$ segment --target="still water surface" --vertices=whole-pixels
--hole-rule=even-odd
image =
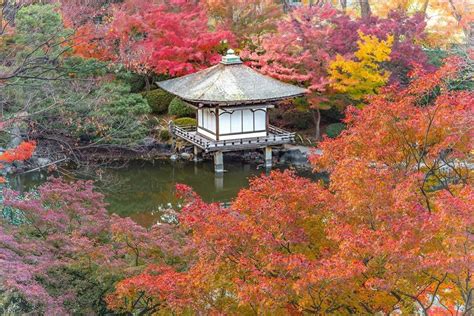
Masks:
[[[191,187],[207,202],[230,202],[237,194],[240,189],[248,186],[249,178],[265,174],[265,170],[257,167],[257,165],[237,162],[225,162],[227,172],[222,176],[215,176],[212,162],[206,161],[198,163],[161,161],[150,163],[133,163],[122,169],[104,169],[96,184],[99,190],[104,193],[110,212],[123,216],[128,216],[144,226],[152,226],[162,214],[161,210],[177,205],[177,201],[175,197],[175,184],[180,183],[185,184]],[[33,188],[46,180],[47,176],[45,173],[31,173],[16,177],[11,183],[13,187],[24,191]],[[322,176],[313,174],[309,171],[299,171],[299,175],[316,179]]]

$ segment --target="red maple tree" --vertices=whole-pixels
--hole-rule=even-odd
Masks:
[[[108,56],[117,56],[112,59],[122,63],[132,70],[139,72],[152,71],[157,74],[176,76],[187,74],[211,65],[218,61],[220,45],[225,41],[233,40],[233,35],[229,32],[216,30],[211,32],[208,25],[208,19],[206,11],[199,3],[187,1],[177,0],[155,3],[142,0],[128,0],[114,10],[111,23],[107,24],[104,36],[104,46]]]

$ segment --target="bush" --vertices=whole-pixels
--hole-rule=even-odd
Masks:
[[[118,66],[119,68],[116,73],[116,78],[123,81],[129,85],[130,85],[132,94],[133,93],[138,93],[146,88],[146,79],[145,75],[134,73],[123,68],[123,66]]]
[[[139,141],[148,134],[149,130],[141,120],[142,116],[150,112],[150,108],[144,98],[139,94],[130,93],[130,86],[119,82],[103,84],[96,92],[97,97],[107,96],[107,101],[100,105],[97,110],[87,113],[87,117],[82,127],[86,135],[90,140],[95,141],[102,138],[108,143],[112,143],[124,145],[132,145]]]
[[[345,128],[345,124],[341,123],[334,123],[329,125],[328,125],[326,129],[326,133],[329,138],[336,138]]]
[[[287,111],[285,111],[282,115],[282,119],[284,122],[285,127],[297,129],[302,130],[308,129],[314,125],[313,122],[312,114],[308,111],[302,111],[295,109],[291,109]]]
[[[144,96],[153,112],[157,114],[163,114],[167,112],[168,108],[174,97],[173,95],[161,89],[157,89],[146,92],[144,92],[143,95]]]
[[[174,124],[178,126],[188,127],[191,126],[197,126],[197,120],[193,118],[188,117],[184,117],[182,118],[178,118],[173,121]]]
[[[340,109],[336,106],[333,106],[328,109],[322,110],[321,111],[321,115],[325,117],[329,118],[336,121],[341,120],[344,118],[344,109]]]
[[[195,110],[189,106],[188,106],[186,102],[177,97],[175,97],[171,102],[169,105],[168,112],[170,115],[174,115],[178,117],[185,117],[194,116],[195,114]]]
[[[167,141],[171,138],[170,132],[167,130],[165,129],[160,131],[159,136],[161,140],[166,142]]]

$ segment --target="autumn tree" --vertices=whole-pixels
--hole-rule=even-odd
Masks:
[[[230,30],[236,37],[239,47],[234,48],[245,48],[253,50],[260,46],[262,36],[267,33],[276,31],[278,19],[283,18],[283,11],[281,5],[273,0],[255,1],[257,0],[241,0],[237,1],[225,0],[207,0],[205,4],[210,16],[218,27]]]
[[[367,35],[374,36],[383,41],[387,41],[389,37],[393,35],[393,41],[389,55],[390,61],[386,60],[381,67],[382,71],[390,71],[390,83],[399,82],[405,85],[408,81],[406,75],[412,66],[412,62],[416,61],[426,69],[430,69],[427,57],[420,44],[426,35],[424,31],[426,24],[423,15],[416,15],[410,16],[400,11],[393,11],[385,18],[380,18],[372,15],[363,19],[354,19],[328,5],[320,6],[306,6],[296,9],[289,13],[289,17],[279,23],[277,32],[265,38],[262,45],[263,50],[249,56],[256,61],[253,65],[264,73],[276,78],[305,86],[311,91],[308,100],[314,119],[316,127],[316,137],[319,138],[320,108],[326,109],[335,103],[348,103],[343,96],[337,94],[329,84],[330,80],[328,72],[329,66],[335,56],[340,55],[345,58],[352,58],[358,49],[357,41],[359,40],[358,30]]]
[[[382,17],[386,17],[391,10],[399,10],[411,15],[414,14],[423,14],[428,20],[433,22],[429,24],[427,30],[428,35],[427,42],[433,46],[448,46],[455,43],[466,43],[469,47],[469,41],[472,40],[472,27],[473,9],[473,5],[470,1],[462,0],[396,0],[392,1],[374,1],[372,5],[375,15]]]
[[[215,63],[219,57],[219,48],[223,41],[232,40],[232,36],[229,32],[221,31],[210,31],[208,24],[208,17],[205,10],[201,4],[193,2],[185,2],[177,0],[154,3],[149,1],[135,0],[129,0],[120,5],[114,12],[111,23],[106,26],[107,30],[105,36],[105,48],[114,61],[120,62],[134,71],[146,73],[150,71],[159,74],[177,76],[193,72]]]
[[[57,179],[51,179],[35,191],[23,194],[10,190],[3,190],[5,202],[2,206],[15,210],[23,219],[22,224],[12,223],[9,218],[0,218],[0,263],[2,300],[0,307],[1,312],[17,314],[32,312],[59,315],[72,314],[79,311],[89,314],[103,314],[108,312],[105,303],[105,295],[113,289],[116,282],[127,276],[131,277],[143,271],[148,265],[153,263],[173,266],[182,269],[183,265],[179,258],[185,259],[188,247],[184,236],[173,228],[174,224],[165,223],[149,228],[139,226],[129,219],[109,215],[105,209],[104,196],[95,191],[92,182],[81,181],[70,183]]]
[[[365,19],[370,17],[371,15],[371,7],[369,1],[370,0],[359,0],[360,12],[360,14],[361,18]]]
[[[358,100],[372,94],[376,93],[378,89],[387,83],[390,74],[381,69],[381,64],[390,60],[391,47],[393,42],[393,36],[389,36],[385,41],[377,39],[375,36],[365,35],[361,32],[359,32],[360,39],[357,43],[359,48],[354,55],[357,60],[346,59],[339,54],[329,65],[328,72],[332,81],[330,85],[335,89],[340,92],[348,94],[352,98]]]
[[[309,103],[316,127],[316,138],[320,137],[319,127],[320,117],[320,108],[327,108],[326,97],[321,96],[324,92],[327,96],[329,79],[327,75],[327,68],[332,57],[337,54],[345,55],[353,51],[353,47],[357,39],[357,23],[353,21],[347,16],[328,5],[322,6],[301,7],[290,12],[288,19],[284,19],[279,23],[277,32],[264,40],[262,46],[265,51],[249,56],[257,62],[253,65],[262,72],[278,79],[302,85],[310,90]]]
[[[0,174],[4,175],[3,174],[4,164],[11,164],[15,162],[19,162],[27,160],[32,156],[34,152],[37,144],[33,141],[28,141],[26,142],[21,142],[17,147],[6,150],[0,154]],[[2,176],[0,176],[0,184],[5,182],[7,180]],[[7,124],[12,122],[1,122],[1,127],[4,128]],[[1,191],[1,186],[0,189]]]
[[[449,310],[462,308],[465,314],[472,314],[472,301],[473,285],[471,277],[473,260],[472,225],[474,218],[467,205],[472,202],[472,181],[469,168],[472,150],[472,131],[473,91],[457,90],[459,71],[468,66],[455,59],[448,62],[435,73],[424,73],[419,66],[410,74],[414,80],[405,90],[395,86],[372,98],[369,106],[362,110],[350,109],[347,115],[348,130],[338,139],[325,141],[321,147],[325,154],[320,157],[314,156],[312,160],[317,169],[323,168],[331,173],[330,189],[339,205],[334,207],[334,222],[328,232],[339,244],[339,257],[362,262],[365,267],[363,283],[369,298],[364,304],[369,312],[377,310],[387,303],[411,313],[410,308],[419,308],[426,314],[434,305],[435,298]]]
[[[382,68],[390,72],[389,83],[399,83],[405,86],[410,80],[407,75],[413,67],[415,63],[421,66],[423,69],[433,71],[435,68],[428,61],[427,55],[422,45],[427,41],[427,22],[424,15],[420,13],[409,15],[401,10],[392,10],[383,18],[372,15],[369,19],[359,20],[360,24],[358,30],[363,32],[366,35],[371,35],[376,37],[381,40],[387,40],[389,36],[393,36],[393,42],[391,46],[390,61],[382,63]]]

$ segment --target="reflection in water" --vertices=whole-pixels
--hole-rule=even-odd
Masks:
[[[139,223],[146,226],[154,224],[160,217],[165,209],[177,206],[178,202],[175,197],[175,186],[178,182],[192,187],[206,202],[229,202],[235,197],[240,189],[248,186],[248,179],[253,176],[258,176],[266,171],[262,169],[257,169],[256,165],[240,163],[225,162],[227,172],[218,176],[214,172],[212,162],[204,162],[196,163],[182,162],[156,161],[152,163],[134,163],[123,169],[106,169],[102,175],[103,181],[97,182],[97,186],[105,195],[109,211],[122,216],[129,216]],[[46,181],[46,175],[42,173],[31,173],[14,178],[12,182],[13,186],[20,189],[28,189]],[[310,174],[302,174],[307,177]],[[314,175],[310,177],[318,177]]]
[[[215,174],[214,177],[214,184],[216,192],[224,189],[224,174]]]

